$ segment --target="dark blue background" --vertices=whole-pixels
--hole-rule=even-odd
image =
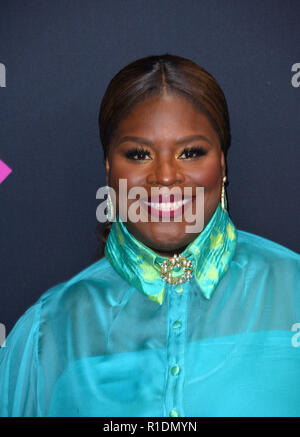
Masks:
[[[0,62],[6,65],[6,88],[0,88],[0,158],[12,168],[13,172],[0,186],[0,263],[1,267],[0,322],[5,324],[8,332],[26,309],[48,288],[69,278],[93,262],[97,247],[96,232],[96,189],[105,184],[103,157],[98,135],[97,117],[100,102],[108,82],[119,69],[137,58],[167,52],[192,59],[212,73],[221,85],[227,98],[231,117],[232,143],[228,158],[228,195],[231,217],[238,228],[266,237],[299,252],[300,248],[299,223],[300,89],[291,85],[292,65],[300,61],[300,2],[288,0],[241,0],[90,0],[6,1],[0,0]]]

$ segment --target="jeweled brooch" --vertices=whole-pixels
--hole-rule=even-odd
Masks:
[[[176,253],[172,258],[164,261],[161,265],[161,276],[162,280],[174,286],[189,281],[192,277],[193,266],[192,262],[184,257],[180,254],[177,257]],[[171,274],[174,269],[178,273],[180,268],[183,272],[179,278],[179,276],[175,277]]]

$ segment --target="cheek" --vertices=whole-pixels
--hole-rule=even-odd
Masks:
[[[111,169],[110,174],[110,178],[115,181],[117,179],[126,177],[127,171],[126,166],[121,163],[123,162],[118,159],[112,159],[110,162],[110,167]]]
[[[126,179],[127,185],[127,190],[133,187],[145,186],[145,171],[142,167],[137,165],[133,171],[133,166],[128,164],[123,160],[121,161],[117,159],[111,162],[111,169],[114,169],[110,173],[109,181],[109,185],[114,188],[117,194],[119,189],[119,179]]]
[[[203,186],[208,189],[212,189],[216,187],[220,182],[220,178],[221,170],[220,163],[218,159],[209,159],[199,167],[190,172],[190,176],[197,186]]]

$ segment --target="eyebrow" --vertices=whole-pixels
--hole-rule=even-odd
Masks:
[[[189,136],[183,137],[177,140],[176,139],[176,144],[182,145],[191,142],[191,141],[200,140],[208,142],[210,145],[214,145],[212,143],[206,136],[202,135],[191,135]],[[148,145],[153,145],[152,141],[148,140],[148,139],[136,136],[124,136],[119,142],[119,144],[129,141],[140,143]]]

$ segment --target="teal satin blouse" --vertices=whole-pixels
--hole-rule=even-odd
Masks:
[[[191,281],[173,286],[161,278],[161,264],[166,258],[158,255],[135,238],[118,218],[112,226],[105,249],[105,257],[85,269],[72,278],[49,289],[18,321],[0,351],[0,416],[91,416],[118,417],[287,416],[300,416],[300,255],[269,240],[237,229],[219,204],[213,216],[202,232],[187,247],[181,254],[194,265]]]

